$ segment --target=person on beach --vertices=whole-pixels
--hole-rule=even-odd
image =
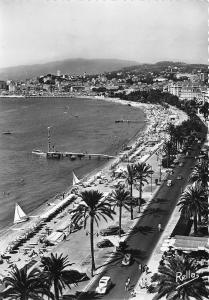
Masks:
[[[130,277],[128,277],[125,283],[125,291],[128,291],[130,287]]]

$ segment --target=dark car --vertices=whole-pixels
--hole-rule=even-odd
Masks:
[[[103,240],[97,243],[97,247],[99,248],[103,248],[112,247],[114,246],[112,242],[110,240],[106,239]]]
[[[119,232],[119,226],[113,225],[114,226],[110,226],[105,229],[102,229],[100,232],[101,235],[104,236],[113,235],[117,235]],[[121,233],[125,233],[124,232],[121,228]]]

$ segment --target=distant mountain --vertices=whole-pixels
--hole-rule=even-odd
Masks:
[[[195,69],[197,70],[201,70],[205,72],[208,72],[208,66],[205,64],[193,64],[181,62],[165,61],[161,61],[153,64],[149,63],[138,64],[138,65],[133,66],[129,66],[122,69],[124,71],[139,73],[157,72],[161,72],[165,70],[169,66],[173,68],[173,67],[177,67],[180,68],[181,72],[191,72]]]
[[[97,74],[106,72],[110,72],[134,65],[138,64],[137,62],[133,61],[114,59],[83,59],[80,58],[76,59],[68,59],[60,61],[49,62],[44,64],[26,65],[4,68],[0,68],[0,80],[24,80],[28,78],[33,78],[41,75],[48,74],[56,74],[57,70],[61,70],[61,74],[82,74],[85,72],[88,74]]]

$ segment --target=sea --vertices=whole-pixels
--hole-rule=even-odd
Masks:
[[[44,203],[68,189],[72,184],[72,172],[73,170],[78,178],[82,178],[94,170],[101,167],[107,161],[94,159],[90,160],[78,160],[72,161],[68,159],[53,160],[39,157],[31,153],[33,149],[39,149],[47,151],[48,142],[47,139],[47,128],[50,127],[51,137],[51,144],[56,150],[77,152],[100,153],[112,155],[116,155],[124,145],[141,132],[145,125],[145,116],[142,110],[131,106],[114,103],[96,99],[70,98],[0,98],[0,232],[13,223],[15,203],[19,203],[25,212],[30,214]],[[137,123],[114,123],[120,119],[124,119],[137,120]],[[12,134],[3,134],[8,131]]]

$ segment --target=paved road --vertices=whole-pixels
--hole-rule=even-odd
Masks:
[[[153,200],[144,212],[143,215],[138,222],[127,241],[129,248],[128,248],[132,253],[135,261],[129,266],[125,267],[121,265],[121,259],[115,261],[108,265],[104,271],[90,287],[88,292],[89,294],[82,295],[81,299],[96,299],[89,295],[96,289],[99,280],[102,276],[106,275],[111,277],[113,284],[113,286],[106,295],[102,296],[102,299],[109,299],[113,300],[120,299],[128,299],[130,295],[129,293],[125,291],[125,281],[129,276],[131,279],[131,286],[135,286],[140,274],[138,267],[139,263],[146,264],[156,244],[160,237],[161,232],[158,232],[158,224],[161,223],[163,228],[165,227],[174,208],[175,207],[182,189],[186,185],[190,173],[195,161],[194,156],[198,154],[197,149],[192,153],[193,159],[192,157],[184,159],[185,163],[183,167],[176,167],[173,174],[168,177],[174,181],[174,185],[168,188],[165,182],[155,196]],[[180,173],[184,178],[181,180],[175,179]],[[161,201],[156,201],[156,198],[161,198]]]

